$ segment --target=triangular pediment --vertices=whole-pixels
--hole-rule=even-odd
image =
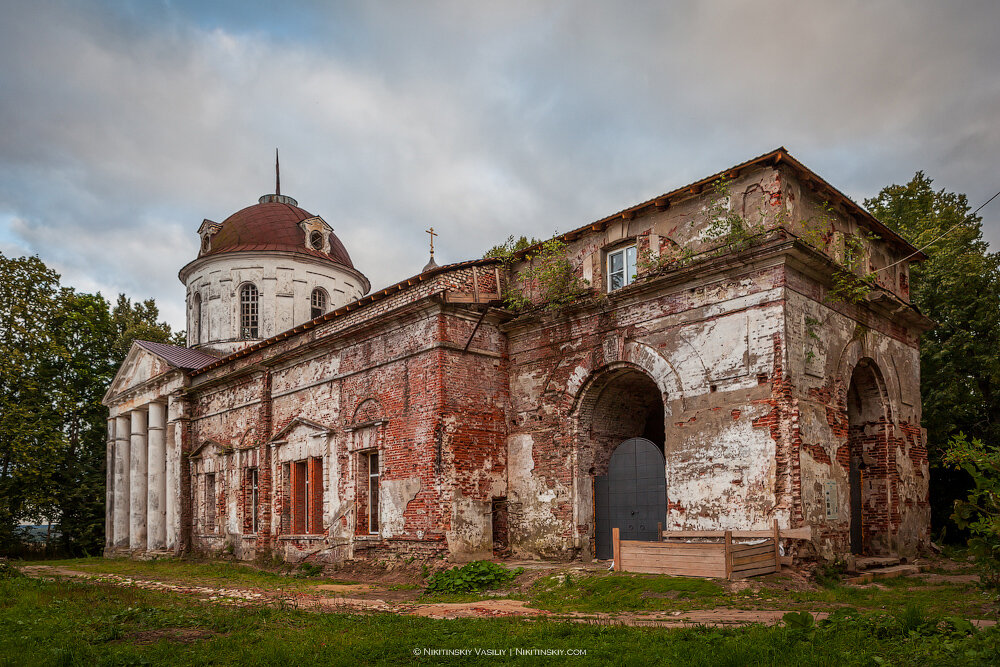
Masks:
[[[201,442],[190,454],[188,458],[201,458],[205,456],[216,454],[227,454],[234,450],[232,447],[213,439],[209,438]]]
[[[293,433],[300,430],[304,430],[310,435],[320,436],[330,434],[335,430],[331,427],[302,417],[296,417],[291,420],[283,427],[277,431],[268,443],[280,443],[288,441]]]
[[[103,403],[107,405],[111,398],[131,389],[143,386],[155,379],[177,369],[162,357],[142,347],[134,342],[103,398]]]

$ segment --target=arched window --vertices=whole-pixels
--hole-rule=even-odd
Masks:
[[[242,286],[240,290],[240,337],[243,339],[254,339],[258,338],[259,325],[259,293],[255,285],[251,283],[247,283]]]
[[[318,250],[322,250],[324,243],[323,234],[319,231],[313,231],[310,235],[309,240],[312,248]]]
[[[193,295],[192,304],[191,334],[189,337],[189,345],[198,345],[201,341],[202,317],[202,299],[199,291]]]
[[[328,301],[328,296],[325,290],[321,288],[316,288],[312,291],[311,298],[311,318],[314,319],[323,315],[326,313]]]

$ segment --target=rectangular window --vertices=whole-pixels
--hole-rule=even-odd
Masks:
[[[281,467],[282,472],[281,479],[281,530],[281,534],[287,534],[292,531],[291,488],[291,464],[285,463]]]
[[[368,455],[368,525],[370,534],[379,534],[379,454],[376,452]]]
[[[607,253],[608,292],[614,291],[632,283],[636,276],[636,246],[630,246]]]
[[[291,484],[292,488],[291,514],[292,518],[292,534],[305,534],[307,530],[306,518],[308,514],[308,473],[306,461],[300,461],[292,464],[291,468],[292,476]]]
[[[205,487],[204,490],[204,509],[205,525],[204,529],[206,533],[214,533],[216,529],[216,498],[215,475],[213,472],[204,476]]]
[[[308,532],[312,534],[319,534],[323,533],[323,462],[322,458],[317,457],[309,459],[309,469],[310,483],[309,487],[311,496],[309,503],[309,511],[307,515],[308,524]]]
[[[259,488],[258,469],[253,467],[250,471],[249,485],[250,489],[250,498],[251,528],[251,532],[255,534],[259,531]]]
[[[323,530],[323,463],[321,457],[295,462],[289,465],[291,479],[290,488],[291,492],[289,520],[292,534],[321,534]]]

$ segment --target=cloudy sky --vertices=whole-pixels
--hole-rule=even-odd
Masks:
[[[281,148],[282,191],[331,224],[375,289],[415,274],[427,260],[427,227],[436,227],[439,263],[470,259],[511,234],[542,236],[565,231],[780,146],[858,201],[923,169],[942,188],[967,193],[974,207],[1000,188],[1000,3],[913,0],[813,2],[794,1],[600,2],[570,1],[336,2],[0,0],[0,250],[9,256],[37,254],[77,289],[155,299],[174,328],[183,328],[183,290],[176,271],[197,254],[197,229],[204,218],[220,221],[273,189],[274,147]],[[1000,205],[984,210],[988,239],[1000,247]]]

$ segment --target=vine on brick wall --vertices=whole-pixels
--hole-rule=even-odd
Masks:
[[[557,237],[543,242],[537,250],[524,255],[523,259],[530,265],[515,276],[513,266],[521,251],[538,243],[533,238],[531,243],[524,237],[515,241],[512,235],[505,244],[493,248],[486,255],[502,260],[508,278],[502,295],[506,307],[516,311],[525,311],[535,305],[532,296],[533,287],[537,292],[541,306],[548,310],[558,310],[590,294],[589,282],[576,275],[572,264],[566,255],[567,244]]]

